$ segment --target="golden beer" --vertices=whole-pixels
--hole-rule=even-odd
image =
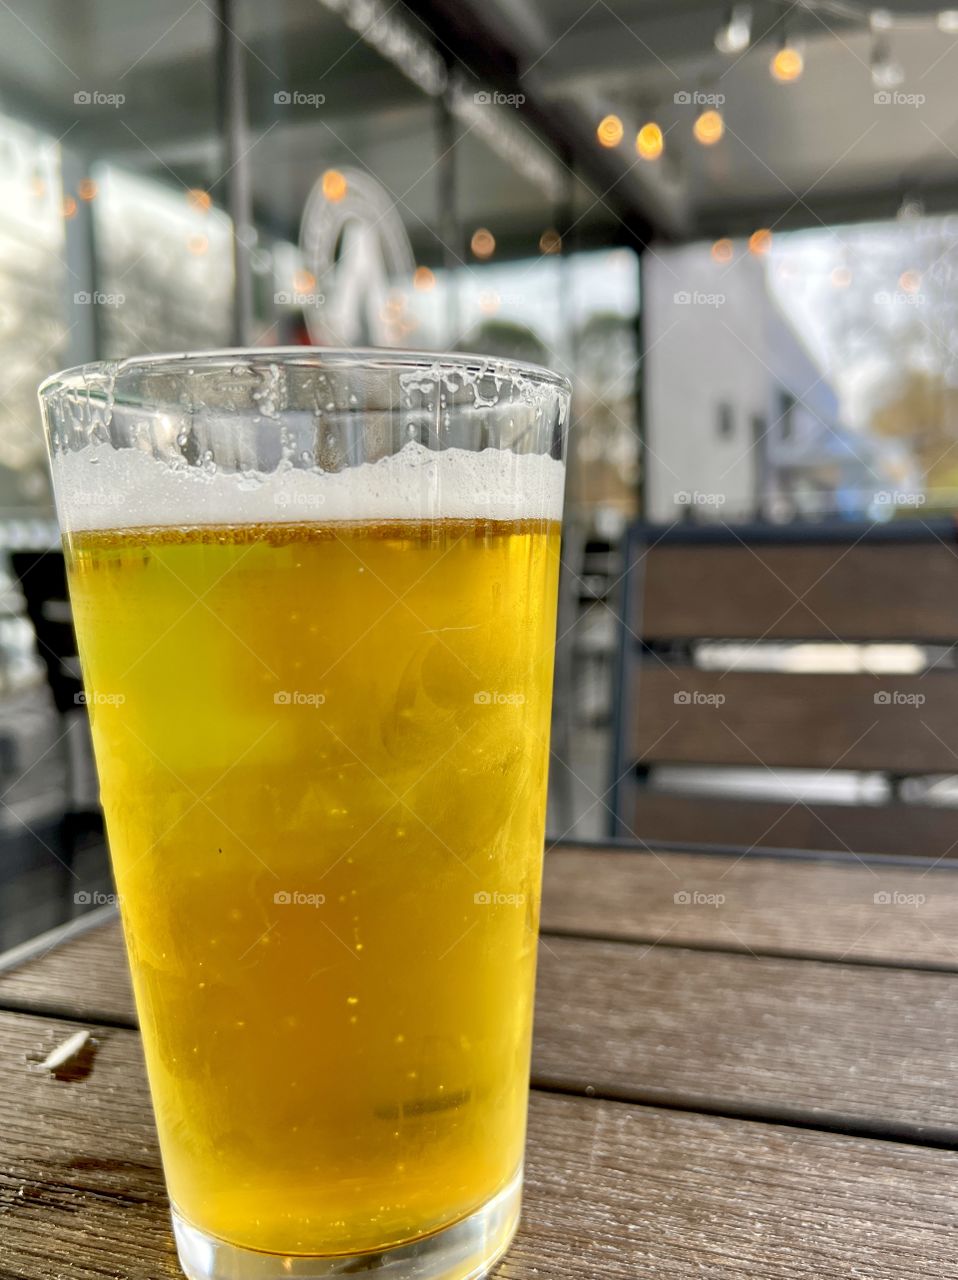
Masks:
[[[559,536],[554,520],[473,518],[228,524],[80,531],[67,538],[70,581],[109,835],[168,1186],[178,1215],[208,1236],[253,1250],[282,1255],[353,1254],[415,1241],[475,1212],[517,1177],[523,1152],[546,786]]]

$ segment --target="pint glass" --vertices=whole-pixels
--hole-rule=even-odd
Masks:
[[[507,1247],[516,1227],[521,1186],[543,838],[568,383],[539,368],[472,357],[298,349],[138,359],[79,368],[50,378],[40,390],[108,833],[181,1267],[194,1280],[258,1280],[374,1274],[387,1280],[479,1277]]]

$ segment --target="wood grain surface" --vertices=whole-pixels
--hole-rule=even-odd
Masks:
[[[631,832],[653,845],[663,841],[681,845],[711,844],[754,849],[852,851],[867,856],[878,855],[927,859],[958,858],[958,812],[943,805],[892,803],[873,804],[803,803],[781,800],[764,800],[654,789],[632,778],[620,783],[620,834],[626,838]]]
[[[903,1140],[958,1145],[958,1098],[954,1090],[958,1045],[958,983],[953,974],[854,966],[552,937],[541,940],[532,1078],[537,1085],[647,1103],[890,1136]]]
[[[878,1280],[952,1280],[958,1273],[954,1244],[958,1220],[953,1191],[958,1155],[943,1150],[536,1092],[531,1106],[526,1203],[519,1239],[497,1274],[504,1280],[689,1280],[755,1276],[775,1280],[845,1280],[852,1276]],[[178,1277],[137,1035],[121,1028],[96,1029],[98,1048],[90,1075],[75,1084],[55,1080],[34,1064],[78,1025],[18,1014],[0,1014],[0,1272],[4,1280],[173,1280]]]
[[[958,558],[953,540],[947,545],[929,535],[928,542],[907,545],[827,544],[801,546],[734,543],[730,545],[653,546],[635,569],[631,624],[637,634],[654,638],[742,638],[889,641],[938,641],[950,645],[958,636]]]
[[[636,667],[630,680],[628,758],[644,764],[659,762],[766,767],[890,771],[903,774],[952,773],[958,766],[958,672],[936,669],[924,676],[712,671],[648,660]]]
[[[710,855],[564,847],[547,854],[542,913],[543,931],[757,953],[958,970],[958,869],[951,860],[932,869],[879,864]]]

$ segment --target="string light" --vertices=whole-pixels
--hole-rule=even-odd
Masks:
[[[752,8],[747,4],[737,4],[732,7],[726,24],[719,28],[714,38],[715,47],[720,52],[726,54],[736,54],[744,52],[751,44]]]
[[[799,79],[804,69],[804,60],[801,51],[796,47],[784,42],[774,55],[770,63],[770,72],[773,78],[780,83],[793,83]]]
[[[470,245],[472,252],[477,258],[486,259],[494,254],[496,246],[495,238],[487,228],[478,228],[471,237]]]
[[[338,203],[347,195],[348,186],[346,178],[339,170],[329,169],[322,175],[322,189],[324,197],[331,203]]]
[[[636,137],[636,151],[640,158],[647,161],[657,160],[662,154],[664,150],[664,136],[661,128],[656,122],[648,122],[641,127]]]
[[[539,249],[544,254],[554,254],[560,252],[562,247],[562,241],[559,232],[553,228],[549,228],[543,232],[539,240]]]
[[[429,268],[425,266],[418,266],[415,271],[413,277],[413,285],[416,290],[422,292],[429,292],[435,287],[436,281],[434,272]]]
[[[910,269],[904,271],[900,276],[898,281],[900,289],[905,293],[913,295],[918,293],[921,282],[921,275],[917,270]]]
[[[749,237],[748,246],[750,253],[756,256],[764,256],[769,252],[772,242],[772,233],[770,229],[764,228],[758,229]]]
[[[720,141],[724,134],[725,129],[723,117],[720,112],[714,109],[710,109],[702,112],[695,121],[693,127],[693,134],[696,140],[703,146],[711,146]]]
[[[77,185],[77,194],[80,199],[87,202],[92,201],[96,197],[98,189],[97,183],[92,178],[82,178]]]
[[[732,259],[734,251],[732,241],[727,238],[722,238],[714,242],[711,248],[711,256],[714,261],[720,264],[728,264]]]
[[[212,199],[208,191],[197,188],[187,189],[186,196],[189,204],[194,211],[204,214],[208,212],[212,205]]]
[[[624,126],[622,121],[617,115],[609,114],[602,119],[597,127],[596,133],[599,143],[605,148],[614,148],[620,144],[624,135]]]

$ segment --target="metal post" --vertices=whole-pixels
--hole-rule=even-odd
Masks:
[[[235,346],[249,346],[252,329],[252,278],[249,241],[253,227],[251,188],[248,162],[246,76],[242,45],[235,33],[235,0],[217,0],[218,34],[217,81],[220,131],[223,145],[223,166],[227,189],[227,209],[232,220],[233,238],[234,282],[232,341]]]
[[[438,230],[442,247],[445,278],[445,333],[442,346],[450,346],[459,340],[459,302],[455,276],[456,269],[461,265],[462,238],[457,217],[457,190],[455,152],[459,137],[458,125],[444,94],[437,101],[437,145],[439,153],[437,172]]]

